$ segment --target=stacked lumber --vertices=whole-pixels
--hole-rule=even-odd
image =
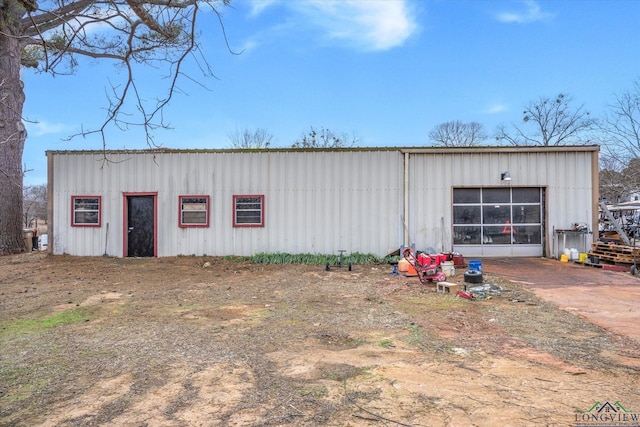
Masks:
[[[591,259],[598,258],[600,263],[621,264],[634,264],[634,255],[636,261],[640,262],[640,248],[624,245],[619,245],[602,242],[592,243],[591,251],[588,255]]]

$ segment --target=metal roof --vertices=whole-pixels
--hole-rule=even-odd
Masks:
[[[358,151],[365,152],[388,151],[398,151],[411,154],[430,154],[453,153],[457,154],[480,153],[525,153],[548,152],[598,152],[600,148],[598,145],[574,145],[570,146],[485,146],[463,147],[352,147],[330,148],[279,148],[257,149],[240,149],[236,148],[218,149],[197,148],[189,149],[166,148],[102,150],[47,150],[45,154],[133,154],[142,153],[146,154],[153,153],[219,153],[250,152],[254,153],[265,152],[341,152],[347,152]]]

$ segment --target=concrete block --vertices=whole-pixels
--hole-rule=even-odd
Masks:
[[[447,282],[438,282],[436,288],[437,292],[442,293],[448,293],[455,294],[458,292],[457,291],[461,290],[461,286],[459,284]]]

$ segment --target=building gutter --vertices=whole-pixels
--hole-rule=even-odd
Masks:
[[[404,152],[404,206],[403,213],[404,239],[403,239],[405,247],[410,246],[409,227],[409,168],[410,152]]]
[[[489,146],[467,147],[434,147],[412,148],[399,148],[400,152],[404,154],[455,154],[500,153],[522,153],[551,152],[599,152],[599,145],[580,145],[578,146]]]
[[[55,220],[54,215],[54,157],[52,153],[48,152],[46,153],[47,159],[47,253],[51,255],[53,254],[53,247],[55,242],[54,229],[54,224]]]

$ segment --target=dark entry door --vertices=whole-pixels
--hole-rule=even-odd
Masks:
[[[127,196],[127,257],[154,257],[154,196]]]

